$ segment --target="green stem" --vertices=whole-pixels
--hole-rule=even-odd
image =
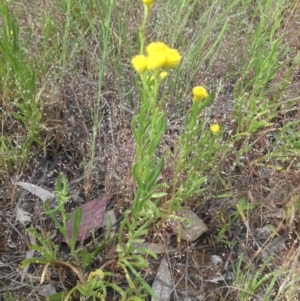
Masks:
[[[149,12],[150,10],[148,6],[144,5],[144,14],[142,26],[141,25],[139,34],[140,48],[140,54],[143,54],[144,47],[145,41],[145,30],[146,24],[149,14]]]
[[[187,128],[186,127],[185,132],[182,137],[184,141],[182,150],[177,150],[179,153],[179,159],[176,168],[176,175],[177,175],[181,175],[183,171],[185,163],[189,154],[190,150],[190,145],[192,141],[194,133],[194,129],[197,121],[197,116],[198,116],[201,109],[198,104],[199,103],[193,103],[193,107],[190,110],[189,114],[186,115],[186,119],[190,117]],[[172,193],[176,198],[176,192],[179,180],[178,176],[176,176],[174,179],[173,184]],[[171,212],[171,210],[174,206],[173,202],[171,200],[169,209]]]

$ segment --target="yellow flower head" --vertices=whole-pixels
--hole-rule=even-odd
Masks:
[[[220,129],[220,126],[217,124],[212,124],[210,127],[210,131],[215,135],[219,133]]]
[[[143,3],[148,6],[152,5],[155,1],[156,0],[142,0]]]
[[[169,48],[165,43],[161,42],[154,42],[150,43],[146,48],[146,51],[147,55],[156,54],[154,53],[161,52],[159,53],[167,51]]]
[[[165,67],[164,66],[166,62],[166,56],[164,52],[158,52],[156,53],[152,53],[148,56],[147,61],[147,69],[151,71],[157,70],[163,67]]]
[[[147,70],[147,57],[143,55],[137,55],[133,57],[131,62],[133,67],[136,72],[141,73]]]
[[[147,70],[152,71],[163,69],[170,69],[175,67],[179,64],[181,60],[181,56],[177,50],[169,48],[165,43],[161,42],[153,42],[146,47],[146,51],[147,55],[139,55],[135,56],[132,60],[132,65],[136,72],[141,73]]]
[[[174,68],[174,67],[178,66],[181,60],[181,56],[177,50],[173,49],[168,49],[166,52],[166,62],[165,67],[168,69]]]
[[[206,99],[208,96],[208,94],[205,88],[201,86],[197,86],[192,89],[193,99],[193,101],[196,102]]]
[[[161,79],[165,79],[168,75],[168,72],[164,71],[159,74],[159,75]]]
[[[176,67],[180,62],[181,60],[181,56],[177,50],[168,47],[165,43],[161,42],[154,42],[149,44],[146,48],[146,52],[148,56],[149,60],[148,67],[149,70],[155,70],[160,68],[164,68],[169,69]],[[155,64],[153,66],[153,64],[155,60]]]

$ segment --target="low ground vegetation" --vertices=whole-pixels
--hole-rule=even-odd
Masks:
[[[269,1],[121,0],[73,0],[37,2],[16,0],[0,4],[0,96],[1,135],[0,140],[0,230],[0,295],[3,300],[168,300],[300,300],[299,251],[300,167],[299,26],[299,1]],[[181,213],[189,208],[203,224],[202,236],[194,240],[183,233],[194,224]]]

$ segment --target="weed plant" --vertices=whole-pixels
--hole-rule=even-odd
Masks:
[[[158,158],[158,150],[167,126],[166,110],[164,104],[167,100],[165,96],[159,97],[159,89],[166,77],[180,64],[182,57],[177,50],[171,48],[162,42],[152,42],[145,47],[145,29],[154,1],[144,1],[144,17],[139,33],[139,42],[140,54],[132,57],[132,65],[139,77],[138,86],[141,103],[138,114],[132,119],[131,126],[136,145],[136,158],[132,169],[137,188],[133,202],[132,209],[126,211],[119,232],[119,243],[117,249],[119,254],[118,265],[123,269],[129,288],[126,292],[114,285],[103,281],[105,277],[113,275],[104,272],[100,269],[91,273],[88,281],[81,280],[81,284],[73,288],[66,297],[67,301],[76,289],[83,295],[96,297],[105,300],[107,287],[114,288],[124,299],[138,291],[140,296],[134,299],[143,300],[142,296],[146,293],[158,298],[149,285],[139,274],[139,270],[148,268],[148,263],[143,255],[150,255],[157,259],[156,253],[137,247],[138,243],[143,243],[150,226],[163,215],[167,218],[175,215],[183,201],[205,190],[204,184],[206,180],[202,171],[211,168],[213,155],[217,148],[213,138],[219,134],[220,127],[217,123],[210,127],[211,135],[200,135],[206,130],[199,121],[199,115],[212,101],[204,87],[200,86],[193,87],[193,104],[186,114],[184,121],[184,132],[179,137],[175,144],[175,156],[177,163],[175,170],[176,175],[168,202],[164,202],[169,184],[158,181],[165,164],[165,158]],[[51,218],[62,235],[67,238],[66,224],[69,219],[69,214],[65,213],[64,205],[67,198],[67,185],[65,177],[62,185],[59,179],[56,186],[58,205],[55,210],[50,210],[45,202],[45,213]],[[34,229],[29,229],[42,246],[29,246],[36,251],[38,251],[43,255],[41,259],[34,258],[23,261],[24,266],[34,262],[45,265],[45,272],[50,264],[60,264],[57,258],[58,247],[52,245],[50,241],[43,237]],[[78,208],[75,215],[74,230],[71,238],[67,239],[71,255],[79,265],[87,266],[87,258],[79,258],[75,246],[82,211]],[[95,139],[97,131],[97,123],[94,119],[92,150],[95,151]],[[67,13],[66,32],[69,27],[70,2],[67,2]],[[98,121],[100,99],[98,98],[95,117]],[[58,210],[62,218],[62,224],[57,220],[54,214]],[[123,243],[125,232],[127,237],[127,242]],[[185,180],[181,182],[181,175],[185,175]],[[190,158],[192,164],[186,164]],[[206,160],[205,166],[199,167]],[[95,156],[91,155],[92,162]],[[87,257],[87,252],[82,253]],[[63,45],[67,45],[65,39]],[[104,57],[106,52],[104,46]]]
[[[187,111],[184,121],[184,131],[175,143],[175,154],[176,166],[174,170],[175,176],[173,180],[171,197],[167,192],[169,184],[159,181],[159,177],[164,167],[165,161],[164,156],[158,158],[158,150],[162,139],[167,127],[167,113],[164,104],[167,100],[165,96],[159,97],[159,89],[166,77],[171,76],[172,69],[176,68],[180,63],[182,58],[179,52],[162,42],[152,42],[145,47],[145,28],[147,20],[155,1],[144,1],[144,17],[139,33],[140,54],[133,57],[131,62],[140,79],[140,83],[138,88],[141,104],[138,114],[132,119],[131,126],[136,145],[136,159],[132,169],[137,188],[132,208],[126,211],[119,232],[119,243],[118,248],[120,264],[126,274],[126,278],[133,287],[133,283],[129,276],[129,271],[138,276],[137,268],[145,268],[149,266],[142,257],[134,254],[138,251],[143,254],[149,254],[156,258],[155,254],[147,250],[139,249],[135,247],[138,243],[143,243],[150,225],[163,216],[168,218],[177,214],[179,207],[183,201],[205,190],[205,178],[202,171],[211,168],[216,147],[214,138],[208,145],[208,137],[198,135],[203,131],[203,127],[199,121],[200,112],[208,106],[211,101],[205,88],[201,86],[194,87],[192,91],[193,97],[193,106]],[[145,281],[137,277],[143,289],[154,297],[158,298]],[[217,135],[220,130],[219,124],[213,124],[210,129],[213,135]],[[125,229],[128,238],[125,247],[122,243]],[[200,167],[201,163],[206,161],[207,165]],[[181,181],[182,174],[187,178]],[[167,195],[168,201],[164,201]],[[190,160],[191,164],[186,163]]]
[[[76,241],[82,210],[77,208],[72,237],[67,236],[66,225],[70,217],[65,211],[65,204],[69,197],[68,183],[64,176],[56,181],[57,208],[53,209],[44,204],[44,212],[53,222],[61,235],[66,236],[74,266],[60,260],[57,246],[47,236],[32,228],[27,230],[38,240],[36,245],[28,245],[40,255],[23,261],[23,266],[40,263],[45,267],[40,279],[42,283],[51,264],[72,270],[80,281],[67,292],[52,296],[52,300],[70,300],[74,292],[79,292],[83,299],[106,300],[112,291],[122,300],[145,300],[150,297],[158,298],[143,275],[153,257],[157,259],[156,253],[138,246],[150,236],[154,225],[177,217],[182,205],[197,207],[204,204],[205,193],[211,194],[232,209],[232,213],[220,212],[220,228],[214,240],[232,248],[238,242],[228,239],[227,234],[239,221],[250,230],[249,215],[258,205],[250,204],[233,190],[236,168],[246,168],[242,161],[276,172],[288,172],[292,163],[299,159],[299,122],[297,116],[298,95],[290,96],[288,88],[291,84],[293,71],[299,63],[299,55],[285,35],[285,30],[297,4],[295,1],[223,1],[169,0],[115,1],[71,0],[60,1],[52,0],[57,15],[45,9],[39,22],[34,21],[30,5],[24,11],[32,22],[32,33],[20,35],[20,22],[9,9],[10,3],[1,3],[2,30],[0,44],[0,80],[2,131],[0,139],[0,173],[9,175],[15,169],[19,175],[31,157],[47,151],[48,144],[55,143],[55,138],[42,141],[41,130],[54,131],[48,137],[64,136],[69,137],[60,145],[68,153],[77,149],[69,142],[76,139],[71,134],[73,130],[84,126],[90,151],[79,159],[84,167],[84,190],[88,193],[99,179],[97,172],[101,156],[113,149],[112,159],[107,164],[107,186],[111,187],[123,177],[122,171],[118,174],[117,169],[118,145],[114,135],[123,125],[120,120],[131,119],[130,127],[134,141],[132,158],[133,196],[122,217],[118,234],[105,244],[117,250],[118,258],[98,268],[91,267],[96,255],[104,248],[104,244],[99,245],[91,255],[85,247],[77,248]],[[233,300],[247,300],[251,298],[284,300],[279,290],[291,298],[298,295],[295,289],[299,283],[297,269],[292,269],[289,275],[284,268],[274,271],[269,269],[272,257],[254,272],[253,264],[245,265],[241,255],[234,265],[233,286],[228,286],[229,293],[234,295]],[[84,95],[82,105],[75,96],[69,103],[63,101],[59,89],[65,85],[69,73],[75,78],[84,77],[82,90],[85,95],[87,84],[94,81],[98,91],[96,99],[90,100]],[[65,113],[57,107],[58,118],[48,124],[45,109],[53,106],[44,93],[45,89],[52,99],[57,97],[57,102],[69,114],[76,107],[81,107],[73,116],[60,119]],[[254,149],[262,137],[275,136],[262,151],[255,153]],[[166,137],[173,120],[178,121],[178,133],[167,141]],[[278,126],[278,112],[293,116],[284,125]],[[126,285],[114,283],[114,269],[123,274]],[[5,123],[14,120],[23,130],[15,133]],[[282,279],[287,275],[293,282],[294,289],[289,283],[281,289]],[[40,31],[43,46],[38,46],[34,31]],[[63,123],[76,125],[68,128],[69,133],[59,131]],[[294,207],[287,209],[289,218],[294,215]],[[225,105],[220,108],[220,98],[225,98]],[[33,42],[37,55],[31,55]],[[80,109],[85,106],[89,108],[87,114]],[[109,123],[109,132],[103,124]],[[9,292],[7,300],[14,298]]]

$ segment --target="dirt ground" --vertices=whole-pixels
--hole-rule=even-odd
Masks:
[[[280,268],[291,269],[298,266],[300,223],[298,219],[298,208],[300,184],[299,159],[296,155],[287,162],[280,162],[283,170],[276,170],[274,162],[268,164],[256,164],[256,159],[274,148],[274,137],[262,131],[250,139],[254,142],[251,149],[237,164],[235,155],[240,146],[236,142],[235,149],[225,158],[222,173],[227,180],[228,187],[224,188],[212,174],[208,175],[210,188],[202,197],[201,206],[191,199],[188,204],[205,223],[209,230],[195,242],[191,243],[183,241],[178,245],[175,237],[166,223],[161,229],[153,229],[145,241],[165,244],[165,251],[157,261],[151,260],[150,269],[142,272],[149,283],[153,281],[163,256],[167,256],[174,280],[174,289],[171,300],[183,300],[187,293],[191,300],[216,300],[236,300],[236,288],[231,288],[234,281],[232,270],[240,255],[244,254],[242,264],[253,263],[253,270],[258,269],[262,262],[270,255],[275,255],[267,267],[269,272]],[[49,219],[41,213],[40,199],[17,187],[15,183],[21,181],[31,183],[53,191],[56,178],[60,172],[66,173],[69,183],[70,199],[67,210],[75,207],[102,194],[108,190],[110,198],[108,208],[114,208],[117,216],[121,217],[124,209],[129,206],[134,186],[131,176],[131,164],[133,156],[132,141],[129,122],[131,114],[127,113],[111,127],[111,119],[117,120],[118,108],[111,106],[106,110],[106,117],[101,126],[103,133],[101,143],[106,146],[104,153],[99,152],[98,168],[89,174],[83,160],[87,145],[84,139],[84,131],[91,131],[92,124],[83,107],[80,111],[72,104],[78,92],[72,82],[66,81],[62,87],[66,104],[70,102],[68,113],[72,110],[72,116],[66,115],[59,125],[64,127],[64,135],[58,139],[59,133],[56,138],[57,143],[40,155],[29,162],[22,173],[5,175],[1,180],[0,280],[3,285],[0,289],[3,298],[7,291],[13,292],[21,300],[38,300],[33,286],[37,288],[43,267],[31,265],[25,274],[20,267],[21,261],[25,258],[29,239],[26,227],[16,221],[16,205],[32,215],[32,227],[51,235],[59,245],[60,237]],[[69,271],[60,267],[51,267],[46,274],[47,284],[51,284],[58,291],[76,284],[76,277]],[[227,109],[226,120],[222,121],[228,126],[227,136],[236,129],[230,118],[230,99],[220,98],[215,103],[214,115],[210,118],[223,118],[217,115]],[[289,119],[300,118],[299,105],[288,114],[277,113],[274,122],[278,131]],[[245,212],[246,220],[236,217],[235,202],[244,199],[251,205]],[[112,245],[99,254],[93,265],[104,264],[108,254],[114,250]],[[79,127],[73,124],[71,117],[75,115],[84,118],[84,126]],[[216,190],[219,195],[229,190],[234,191],[233,198],[216,199]],[[125,284],[125,280],[115,270],[116,274],[116,282]],[[279,286],[285,281],[282,278],[274,289],[274,295]],[[51,116],[53,124],[59,120]],[[294,84],[294,89],[298,89],[298,85]],[[102,236],[99,232],[99,242]]]
[[[280,295],[290,278],[289,270],[295,276],[300,276],[299,261],[300,222],[299,218],[300,184],[300,158],[298,150],[281,157],[272,156],[267,160],[261,160],[267,155],[276,152],[284,142],[276,139],[287,123],[300,119],[300,100],[295,100],[291,108],[278,107],[274,118],[272,132],[264,128],[248,138],[235,139],[230,152],[217,154],[219,162],[215,169],[207,174],[209,189],[198,199],[187,200],[186,206],[192,209],[206,224],[208,231],[193,243],[182,240],[180,244],[166,221],[152,228],[145,241],[162,244],[164,250],[157,260],[150,259],[150,268],[140,272],[150,285],[154,280],[163,257],[167,260],[173,278],[173,290],[170,300],[205,300],[209,301],[242,300],[239,296],[240,288],[236,271],[238,266],[245,267],[252,263],[246,271],[253,276],[272,254],[272,259],[261,272],[262,276],[279,269],[286,272],[276,280],[272,296]],[[25,273],[20,266],[27,255],[30,238],[26,227],[30,226],[50,237],[55,244],[60,245],[61,260],[68,261],[68,253],[61,242],[61,238],[50,219],[44,215],[40,200],[16,185],[17,181],[30,183],[54,192],[56,178],[63,172],[68,179],[70,200],[67,204],[67,212],[108,192],[109,198],[107,210],[113,209],[117,218],[116,230],[125,210],[132,202],[135,186],[131,173],[131,168],[134,157],[134,146],[130,126],[131,119],[135,112],[127,102],[121,108],[112,74],[106,74],[101,92],[103,96],[101,107],[102,116],[93,169],[88,164],[90,157],[90,137],[94,127],[90,109],[96,107],[98,84],[93,75],[86,72],[92,67],[84,54],[76,66],[76,74],[71,68],[66,73],[56,95],[50,96],[45,104],[41,127],[44,149],[33,156],[22,170],[13,169],[0,177],[0,300],[47,300],[38,289],[43,267],[37,264],[31,265]],[[232,115],[234,110],[232,88],[236,81],[230,79],[208,112],[211,121],[222,123],[226,129],[222,137],[223,141],[230,140],[237,131],[237,124]],[[74,287],[78,280],[72,271],[60,266],[50,266],[47,272],[45,284],[51,285],[57,292]],[[293,82],[284,93],[275,92],[273,97],[291,98],[300,96],[300,69],[294,71]],[[164,137],[165,146],[169,147],[170,143],[181,130],[182,116],[178,115],[169,119],[170,126]],[[115,254],[115,242],[102,250],[85,274],[113,259],[109,254]],[[113,264],[106,267],[114,274],[114,282],[122,287],[126,287],[126,278]],[[31,215],[31,225],[22,225],[16,218],[17,206]],[[16,128],[25,131],[17,121],[8,120],[7,129],[12,134]],[[256,296],[248,300],[262,300],[267,286],[256,289]],[[292,300],[300,300],[300,290],[296,285]],[[169,170],[165,169],[162,174],[166,182],[171,181]],[[238,151],[248,142],[249,148],[241,157]],[[98,243],[103,242],[103,229],[96,234]],[[243,206],[243,216],[237,213],[237,203]],[[85,241],[91,251],[97,246],[90,241]],[[118,300],[112,293],[110,300]],[[128,72],[128,78],[133,78],[132,72]],[[294,131],[300,133],[298,124]],[[218,75],[223,76],[221,66]],[[80,300],[79,296],[74,296],[73,300]]]

